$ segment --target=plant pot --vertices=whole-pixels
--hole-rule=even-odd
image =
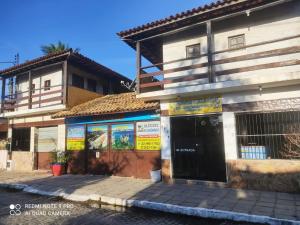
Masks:
[[[60,176],[64,173],[65,169],[65,165],[63,164],[52,164],[51,168],[52,170],[53,176]]]

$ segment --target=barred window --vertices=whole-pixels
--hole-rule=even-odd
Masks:
[[[245,159],[300,159],[300,111],[290,111],[288,112],[256,113],[246,113],[236,114],[237,139],[238,143],[239,157]]]

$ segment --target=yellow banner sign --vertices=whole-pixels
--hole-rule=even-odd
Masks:
[[[136,149],[139,150],[160,150],[160,122],[158,121],[150,121],[146,122],[137,122],[136,125]]]
[[[204,114],[211,113],[222,112],[222,102],[221,97],[208,97],[204,98],[201,98],[201,99],[185,101],[169,103],[168,106],[169,111],[169,115],[179,115]]]
[[[67,150],[78,150],[76,151],[84,150],[85,148],[85,126],[81,125],[72,125],[67,127]]]

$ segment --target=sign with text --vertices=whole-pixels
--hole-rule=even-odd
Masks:
[[[78,125],[74,126],[68,126],[67,131],[67,150],[84,150],[85,146],[85,126],[81,125]]]
[[[160,121],[149,121],[147,122],[137,122],[136,125],[136,149],[139,150],[160,150]]]
[[[177,102],[173,102],[168,104],[169,115],[183,115],[202,114],[211,113],[222,112],[222,102],[221,97],[208,97],[204,98],[200,98],[202,99],[183,101]]]

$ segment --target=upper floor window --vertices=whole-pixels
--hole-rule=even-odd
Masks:
[[[79,76],[75,74],[72,74],[72,86],[79,87],[77,88],[82,88],[83,90],[84,86],[84,78]]]
[[[97,81],[92,79],[88,79],[87,82],[87,88],[89,91],[96,92],[97,82]]]
[[[228,45],[229,49],[233,49],[240,48],[245,46],[245,35],[243,34],[241,35],[233,36],[228,38]]]
[[[50,90],[51,84],[51,80],[45,80],[44,83],[44,91]]]
[[[186,46],[186,58],[191,58],[200,57],[201,53],[200,48],[200,44],[196,44],[192,45]]]

